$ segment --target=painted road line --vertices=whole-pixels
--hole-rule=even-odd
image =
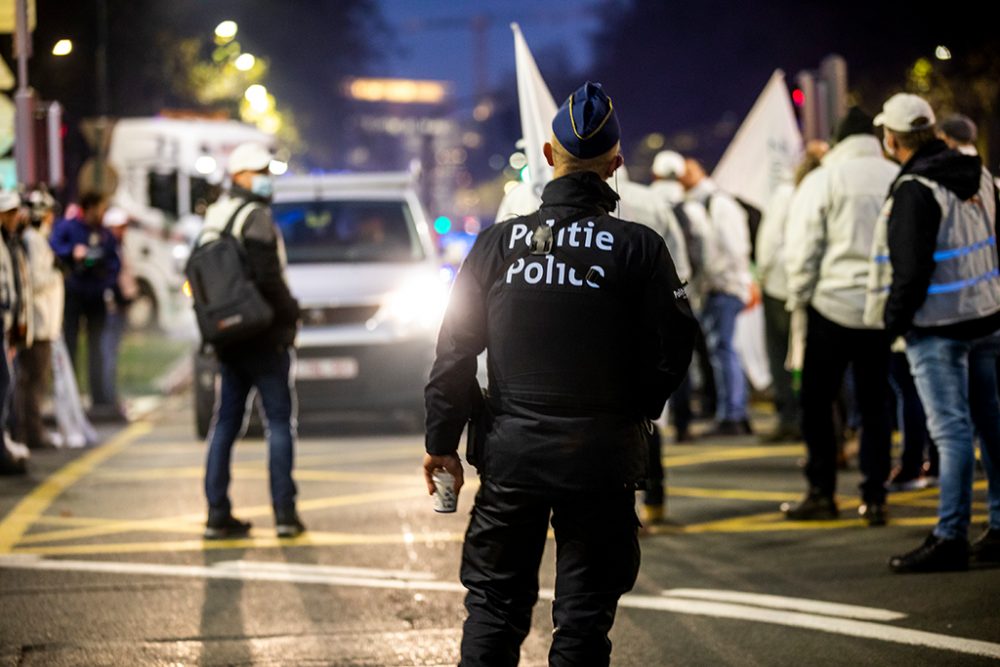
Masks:
[[[292,474],[296,481],[340,481],[352,483],[424,484],[423,479],[416,474],[408,475],[329,470],[316,470],[296,467]],[[203,479],[205,472],[204,465],[198,466],[151,468],[130,468],[120,467],[98,470],[94,475],[103,479],[127,482],[141,480]],[[260,466],[242,462],[232,467],[232,479],[255,480],[269,479],[265,461],[260,461]]]
[[[321,574],[340,577],[393,579],[412,581],[432,581],[436,579],[434,573],[418,571],[317,565],[283,562],[264,562],[239,560],[214,563],[213,567],[244,572],[278,572],[305,573],[310,575]]]
[[[461,543],[464,539],[464,530],[452,532],[421,533],[408,537],[400,533],[382,534],[342,533],[310,531],[296,538],[278,538],[272,535],[258,535],[251,531],[250,537],[227,540],[211,540],[195,539],[189,540],[33,546],[16,548],[12,553],[16,555],[59,556],[104,555],[119,555],[143,553],[170,553],[216,551],[238,549],[286,549],[290,547],[331,547],[396,545],[405,544],[407,539],[413,539],[415,543],[431,546],[441,543]]]
[[[22,538],[22,544],[36,544],[42,542],[62,541],[136,532],[186,533],[200,535],[204,529],[205,514],[199,513],[178,516],[144,520],[123,520],[119,519],[42,517],[37,523],[84,525],[78,528],[30,534]],[[426,487],[414,486],[413,488],[345,495],[305,500],[298,503],[298,509],[301,513],[324,509],[412,498],[426,495]],[[238,513],[241,517],[249,518],[267,517],[273,515],[273,508],[269,505],[243,507]],[[115,553],[103,548],[107,545],[78,545],[102,548],[101,553]]]
[[[868,621],[763,607],[688,598],[627,594],[620,599],[619,607],[747,621],[811,630],[832,634],[917,646],[992,658],[1000,658],[1000,644],[939,634]],[[286,569],[271,569],[249,566],[245,569],[229,567],[173,565],[144,563],[54,560],[17,556],[0,556],[0,567],[42,571],[78,572],[115,575],[127,574],[147,576],[275,582],[414,591],[464,593],[464,588],[459,582],[445,581],[381,578],[374,576],[348,576],[317,571],[304,566],[297,571]],[[541,599],[552,600],[554,596],[552,589],[543,589],[538,592]]]
[[[105,444],[98,447],[69,463],[46,479],[19,502],[0,523],[0,553],[10,552],[31,526],[35,519],[42,516],[56,498],[102,463],[129,446],[134,441],[151,431],[152,425],[148,422],[136,422],[121,431]]]
[[[1000,658],[1000,644],[962,638],[871,622],[789,611],[784,611],[727,603],[647,596],[637,596],[625,595],[618,606],[626,607],[756,622],[818,631],[828,633],[936,649],[991,658]]]
[[[705,600],[720,602],[728,602],[768,608],[802,612],[827,616],[874,621],[895,621],[905,618],[906,614],[883,609],[842,604],[799,598],[724,590],[679,588],[662,591],[663,597]]]
[[[693,454],[670,455],[663,457],[663,465],[668,468],[751,459],[768,458],[800,457],[805,454],[805,445],[785,445],[783,446],[763,446],[730,448],[711,450]]]
[[[699,498],[745,500],[767,502],[782,502],[801,498],[801,492],[770,492],[740,489],[719,489],[705,488],[683,487],[668,485],[666,489],[668,496]]]

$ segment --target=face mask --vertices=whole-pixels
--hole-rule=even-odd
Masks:
[[[274,188],[273,179],[268,175],[258,174],[253,176],[250,189],[252,193],[264,199],[269,199],[272,197]]]

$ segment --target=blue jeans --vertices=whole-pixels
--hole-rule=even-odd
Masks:
[[[1000,334],[972,341],[955,340],[911,332],[907,337],[907,354],[916,385],[928,417],[928,430],[940,452],[940,495],[937,525],[933,534],[942,539],[967,539],[971,514],[974,467],[974,429],[979,432],[982,459],[989,485],[989,519],[991,527],[1000,529],[1000,400],[998,394],[996,363],[1000,348]]]
[[[247,358],[220,360],[221,388],[209,441],[205,480],[205,489],[210,515],[225,514],[232,510],[228,492],[230,476],[232,446],[243,428],[251,389],[256,388],[260,395],[266,420],[266,429],[268,444],[268,464],[272,502],[276,513],[295,509],[296,487],[292,478],[293,450],[295,436],[293,388],[290,381],[291,351],[276,349],[273,353]]]
[[[714,374],[718,397],[716,419],[720,421],[743,421],[747,416],[747,402],[748,390],[739,357],[734,345],[736,318],[744,307],[742,300],[730,294],[714,292],[707,299],[703,313],[703,321]]]

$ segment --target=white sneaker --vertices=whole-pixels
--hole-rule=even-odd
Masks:
[[[30,458],[30,449],[25,445],[15,441],[5,434],[5,438],[7,449],[13,457],[15,459],[22,459],[26,460]]]

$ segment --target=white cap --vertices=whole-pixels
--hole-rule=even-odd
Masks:
[[[45,190],[37,189],[30,192],[28,196],[28,204],[34,209],[39,210],[48,210],[54,208],[56,202],[50,193]]]
[[[679,177],[684,175],[686,169],[684,156],[676,152],[667,150],[659,152],[655,157],[652,166],[652,173],[657,177],[666,179]]]
[[[117,206],[113,206],[108,208],[103,217],[103,225],[110,228],[119,227],[128,224],[130,218],[127,212],[123,209]]]
[[[258,172],[268,168],[271,161],[271,154],[268,148],[262,144],[254,142],[247,142],[237,146],[229,156],[227,164],[227,171],[231,176],[244,171]]]
[[[21,199],[19,195],[16,191],[0,191],[0,212],[7,212],[18,208],[21,204]]]
[[[933,109],[927,101],[916,95],[905,93],[899,93],[889,98],[885,103],[881,112],[875,118],[873,124],[877,127],[883,126],[895,132],[906,133],[931,128],[936,121]]]

